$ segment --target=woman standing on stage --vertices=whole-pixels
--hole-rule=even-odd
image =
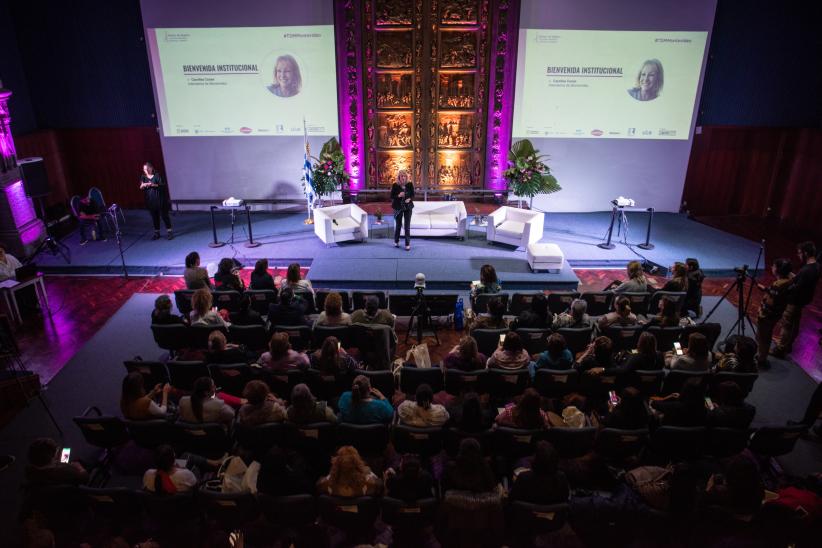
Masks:
[[[406,171],[400,170],[397,176],[397,180],[392,186],[391,192],[392,206],[394,213],[395,223],[394,246],[399,247],[400,232],[404,221],[405,227],[405,249],[410,251],[410,223],[412,214],[414,190],[413,183],[409,182]]]
[[[150,162],[146,162],[143,166],[143,173],[140,178],[140,189],[144,192],[146,207],[149,211],[151,215],[153,223],[154,233],[152,240],[156,240],[160,238],[160,220],[161,216],[166,228],[168,241],[173,239],[173,235],[171,223],[169,215],[170,207],[170,202],[167,185],[159,173],[155,171],[154,167]]]

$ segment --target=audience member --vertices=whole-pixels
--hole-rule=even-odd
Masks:
[[[446,369],[455,369],[465,371],[472,371],[481,369],[485,369],[487,360],[486,356],[478,351],[477,342],[471,335],[461,337],[458,345],[453,348],[445,358],[442,365]]]
[[[570,313],[566,312],[555,315],[553,322],[553,329],[566,328],[589,328],[593,326],[593,320],[587,314],[587,301],[580,299],[575,299],[570,306]]]
[[[382,482],[371,470],[362,459],[358,451],[353,446],[342,446],[337,451],[335,456],[331,460],[331,466],[329,474],[317,481],[318,493],[341,497],[377,496],[382,492]]]
[[[778,358],[782,358],[786,355],[791,353],[794,342],[799,333],[799,329],[803,308],[813,301],[814,294],[820,275],[820,267],[816,259],[816,248],[813,242],[807,241],[797,245],[797,253],[802,265],[788,287],[787,305],[782,316],[782,327],[780,340],[771,354]]]
[[[504,317],[506,310],[506,306],[500,297],[492,297],[487,303],[487,313],[478,315],[471,326],[470,331],[477,329],[502,329],[508,327],[508,322]]]
[[[657,349],[657,340],[654,334],[645,330],[640,335],[637,344],[636,352],[630,354],[624,367],[627,372],[659,370],[664,368],[665,364],[665,359],[664,354]]]
[[[612,407],[609,401],[609,414],[601,420],[603,427],[631,430],[635,429],[648,428],[650,416],[641,393],[638,389],[629,386],[623,389],[620,393],[618,403]]]
[[[541,293],[537,293],[531,300],[529,309],[522,312],[511,324],[511,330],[522,329],[550,329],[552,326],[552,316],[549,314],[547,297]]]
[[[12,255],[6,252],[6,249],[4,245],[0,244],[0,282],[1,282],[11,279],[15,279],[15,271],[23,265]]]
[[[694,332],[689,335],[687,348],[684,351],[683,355],[678,355],[673,352],[666,353],[666,362],[669,368],[686,371],[708,371],[711,367],[711,357],[708,346],[707,339],[702,333]]]
[[[337,418],[332,409],[323,401],[317,401],[307,385],[303,383],[294,386],[292,390],[290,404],[286,411],[286,416],[288,421],[298,425],[309,424],[319,422],[328,422],[337,423]]]
[[[759,312],[757,322],[757,339],[758,347],[756,360],[758,367],[765,367],[770,350],[771,342],[776,324],[782,316],[787,306],[788,292],[791,282],[792,267],[789,259],[779,258],[774,261],[770,271],[777,278],[769,287],[759,286],[765,293]]]
[[[342,348],[339,341],[336,337],[330,336],[325,339],[320,349],[313,352],[310,356],[310,366],[326,374],[343,375],[358,369],[358,362]]]
[[[194,490],[198,483],[198,479],[194,472],[185,467],[178,466],[174,449],[169,445],[159,445],[155,451],[155,468],[146,470],[143,476],[143,488],[147,491],[158,494],[171,495]]]
[[[497,486],[497,481],[491,468],[483,455],[479,442],[473,438],[464,438],[461,442],[455,460],[448,463],[444,476],[443,483],[444,490],[457,490],[478,493],[493,491]]]
[[[197,325],[219,326],[226,327],[229,325],[217,311],[212,309],[213,299],[211,291],[206,288],[196,289],[192,297],[192,309],[190,313],[190,322],[192,326]]]
[[[288,266],[286,278],[286,286],[296,292],[310,292],[313,297],[314,290],[310,281],[306,279],[302,279],[301,274],[300,265],[297,263],[293,263]]]
[[[310,361],[307,354],[293,350],[289,341],[289,336],[287,332],[276,332],[271,337],[269,344],[269,351],[262,354],[258,362],[261,366],[274,371],[285,371],[291,369],[307,369],[310,365]]]
[[[632,312],[629,298],[624,296],[618,296],[615,303],[615,310],[607,313],[600,318],[598,322],[598,327],[600,331],[604,331],[608,327],[615,325],[622,327],[636,325],[638,322],[637,316]]]
[[[547,340],[547,350],[539,354],[536,360],[535,369],[543,368],[554,370],[560,370],[571,369],[573,366],[573,355],[567,347],[565,339],[560,333],[552,333]]]
[[[241,292],[245,289],[244,284],[237,273],[240,268],[234,260],[230,258],[224,258],[219,261],[218,270],[214,277],[215,289],[221,291],[227,291],[231,290]]]
[[[650,407],[661,417],[661,424],[671,426],[691,427],[696,426],[705,426],[707,422],[707,411],[704,399],[704,391],[700,384],[699,379],[688,379],[683,385],[680,393],[676,393],[660,398],[651,396]]]
[[[405,400],[398,406],[397,411],[399,422],[406,425],[414,427],[438,427],[444,425],[449,418],[449,414],[443,405],[433,403],[433,392],[431,387],[427,384],[422,383],[416,388],[415,400]]]
[[[204,357],[204,361],[208,364],[236,364],[247,363],[246,353],[237,345],[232,343],[228,343],[225,334],[218,330],[213,330],[208,337],[208,349]]]
[[[548,428],[550,424],[547,414],[540,408],[541,398],[538,392],[533,388],[527,388],[515,403],[509,404],[496,416],[495,421],[497,425],[524,429],[541,429]]]
[[[160,295],[155,300],[154,308],[151,314],[151,323],[155,325],[161,325],[184,324],[186,320],[182,317],[171,313],[172,305],[171,298],[167,295]]]
[[[478,281],[472,282],[470,287],[472,304],[479,294],[495,294],[500,292],[502,288],[498,281],[497,275],[494,267],[489,264],[485,264],[481,267],[480,274],[480,278]]]
[[[745,394],[738,384],[732,381],[725,381],[719,384],[715,401],[712,401],[714,407],[708,411],[708,421],[711,426],[744,429],[748,428],[753,420],[757,409],[744,401]]]
[[[402,458],[399,470],[388,468],[385,472],[385,481],[386,495],[409,503],[434,496],[434,486],[432,476],[422,467],[418,456],[411,454],[406,454]]]
[[[757,354],[757,345],[755,340],[746,336],[732,336],[725,344],[733,344],[733,352],[727,352],[719,355],[718,361],[716,367],[717,371],[726,371],[742,373],[753,373],[757,372],[756,356]]]
[[[702,298],[702,282],[706,278],[700,267],[698,260],[694,258],[687,258],[685,262],[687,269],[687,277],[688,281],[685,299],[683,305],[683,312],[697,318],[702,316],[702,308],[701,304]]]
[[[509,500],[522,501],[534,504],[545,505],[559,504],[568,501],[570,494],[568,482],[564,473],[558,470],[559,462],[559,455],[555,448],[549,442],[542,440],[537,443],[534,457],[530,464],[530,468],[515,470],[513,483],[509,496]]]
[[[217,398],[216,389],[213,380],[209,377],[201,377],[195,381],[191,395],[182,397],[179,401],[179,416],[182,421],[194,423],[220,423],[227,427],[232,423],[235,415],[234,410],[221,399]]]
[[[342,310],[342,299],[340,294],[336,292],[331,292],[326,297],[324,304],[324,309],[314,323],[314,327],[319,326],[342,326],[351,324],[351,319],[350,315]]]
[[[271,393],[267,384],[259,380],[251,380],[246,385],[243,391],[243,397],[247,402],[240,407],[237,415],[239,423],[246,427],[251,427],[270,422],[281,422],[285,419],[286,411],[284,407],[284,402]]]
[[[258,492],[275,497],[312,493],[313,487],[308,478],[289,462],[288,454],[281,448],[275,445],[269,449],[261,461],[256,483]]]
[[[130,420],[146,420],[165,417],[168,410],[168,396],[172,388],[167,382],[164,386],[158,383],[147,395],[144,386],[144,380],[141,373],[135,371],[130,373],[123,379],[120,406],[123,416]],[[155,404],[155,399],[158,395],[162,396],[161,405]]]
[[[379,297],[372,295],[368,295],[365,300],[365,308],[354,311],[351,316],[351,324],[380,324],[389,326],[393,329],[395,321],[394,317],[388,310],[379,308]]]
[[[251,308],[251,296],[245,292],[241,298],[238,311],[230,314],[230,320],[233,325],[242,326],[264,325],[264,321],[262,317],[258,312]]]
[[[519,335],[515,332],[511,331],[506,334],[504,340],[487,361],[487,368],[492,369],[518,370],[528,367],[531,360],[530,356],[525,348]]]
[[[279,325],[286,326],[294,326],[309,325],[309,322],[305,315],[305,310],[301,303],[295,298],[293,290],[287,287],[280,291],[280,304],[275,303],[270,305],[268,317],[269,323],[273,326]]]
[[[338,405],[342,422],[358,424],[369,424],[378,423],[389,424],[393,419],[394,410],[391,404],[379,390],[371,387],[368,377],[359,374],[353,382],[351,391],[344,392],[339,398]]]
[[[606,336],[600,336],[590,343],[578,361],[578,368],[580,372],[588,374],[601,374],[614,367],[613,354],[613,345],[611,339]]]
[[[61,451],[59,445],[51,438],[38,438],[32,442],[28,449],[27,459],[28,463],[25,469],[25,479],[27,487],[41,487],[63,485],[81,485],[87,483],[89,479],[89,474],[79,462],[64,463],[60,462]]]
[[[641,293],[648,292],[649,284],[644,274],[642,264],[638,261],[630,261],[627,266],[627,270],[628,280],[621,283],[615,281],[605,289],[612,289],[614,293],[621,293],[625,292],[636,293]]]
[[[206,269],[200,266],[200,257],[197,251],[192,251],[186,256],[185,261],[184,279],[186,285],[186,289],[195,290],[203,288],[212,289],[212,285],[208,273]]]
[[[463,396],[461,402],[457,402],[449,408],[450,419],[449,420],[450,424],[462,432],[474,434],[484,431],[491,427],[492,421],[490,413],[483,409],[479,395],[475,392],[466,392]]]
[[[267,290],[276,291],[276,288],[274,279],[268,271],[269,264],[267,259],[259,259],[256,262],[250,277],[250,282],[249,289],[254,290]]]
[[[686,264],[680,262],[676,262],[671,267],[671,271],[672,275],[671,279],[667,281],[661,290],[663,291],[676,292],[687,292],[689,283],[688,270]]]
[[[661,297],[658,302],[658,314],[650,317],[647,323],[648,326],[673,327],[682,326],[694,323],[688,318],[682,318],[680,315],[680,307],[679,303],[666,297]]]

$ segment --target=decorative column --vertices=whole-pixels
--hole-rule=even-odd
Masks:
[[[0,191],[0,240],[11,254],[19,258],[30,255],[45,237],[45,227],[42,221],[37,218],[31,199],[26,195],[20,170],[17,163],[16,152],[10,128],[11,119],[8,107],[8,101],[12,94],[10,90],[4,89],[0,81]]]
[[[361,12],[362,8],[360,0],[335,0],[335,24],[338,80],[339,125],[341,147],[346,159],[346,169],[350,175],[349,188],[353,197],[365,187],[365,149],[362,89]]]

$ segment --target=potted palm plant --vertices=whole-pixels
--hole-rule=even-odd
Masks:
[[[539,194],[548,194],[562,190],[545,161],[549,159],[547,155],[540,155],[538,150],[536,150],[529,139],[514,142],[508,154],[509,167],[503,174],[508,186],[508,190],[516,196],[520,202],[526,196],[529,200],[529,209],[532,205],[533,197]]]
[[[350,177],[345,168],[345,158],[340,145],[336,138],[333,137],[323,144],[320,154],[318,158],[312,158],[315,160],[311,176],[311,182],[314,193],[321,199],[325,196],[329,195],[336,191],[342,191],[344,186],[347,184]]]

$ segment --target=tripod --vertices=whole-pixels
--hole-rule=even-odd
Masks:
[[[43,204],[43,197],[38,195],[37,201],[40,211],[41,217],[44,223],[46,231],[46,236],[26,262],[31,264],[37,256],[48,249],[53,256],[60,254],[67,264],[71,264],[70,255],[70,251],[68,247],[60,241],[51,235],[50,226],[46,218],[45,211]]]
[[[749,306],[753,288],[756,284],[756,275],[764,249],[764,240],[762,240],[754,270],[754,275],[748,274],[748,264],[734,269],[736,273],[736,279],[721,298],[708,313],[700,324],[705,324],[715,311],[735,288],[737,291],[738,304],[737,311],[737,319],[729,331],[729,335],[734,334],[741,336],[746,336],[746,322],[750,327],[752,334],[756,335],[756,328],[747,313]],[[746,299],[745,295],[745,283],[750,277],[751,285],[748,289],[748,294]]]
[[[123,271],[123,275],[125,279],[129,278],[123,252],[120,225],[118,221],[117,215],[119,207],[115,204],[112,204],[109,209],[110,217],[114,225],[115,238],[117,243]],[[120,212],[122,214],[121,209]]]
[[[407,344],[410,335],[413,329],[416,319],[416,334],[417,344],[421,344],[423,339],[423,332],[425,326],[429,327],[435,339],[438,346],[439,342],[436,325],[433,322],[430,309],[427,304],[422,288],[417,288],[417,302],[412,310],[407,332],[406,331],[405,343]]]

